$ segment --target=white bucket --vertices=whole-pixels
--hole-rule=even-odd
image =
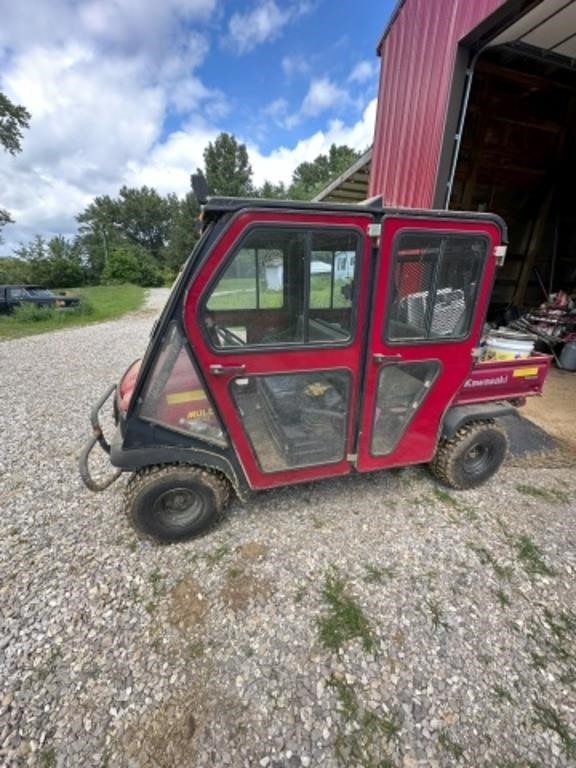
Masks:
[[[509,360],[526,358],[530,356],[534,349],[535,337],[529,335],[506,330],[492,332],[488,335],[486,345],[486,352],[483,359],[505,360]]]

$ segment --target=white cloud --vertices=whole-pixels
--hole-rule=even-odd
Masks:
[[[375,77],[378,71],[378,66],[376,61],[362,60],[356,64],[348,78],[350,82],[364,83]]]
[[[280,147],[266,155],[260,152],[257,146],[248,143],[250,159],[254,174],[254,181],[256,185],[260,185],[266,180],[276,183],[282,181],[289,184],[294,169],[302,162],[314,160],[319,154],[325,154],[333,143],[339,145],[344,144],[359,151],[363,151],[372,144],[376,112],[376,99],[373,99],[365,108],[361,117],[357,122],[349,125],[340,120],[334,120],[330,122],[326,130],[316,132],[311,136],[301,140],[294,147]]]
[[[344,106],[349,100],[349,96],[347,92],[338,86],[328,78],[313,79],[302,105],[302,112],[306,115],[315,116],[326,110],[336,106]]]
[[[233,14],[228,24],[228,41],[239,54],[247,53],[262,43],[269,42],[277,38],[288,23],[303,15],[310,13],[315,8],[315,3],[305,0],[287,3],[286,0],[281,4],[285,7],[280,7],[275,0],[258,0],[253,8],[243,13],[239,12]]]
[[[287,78],[291,78],[297,75],[308,75],[311,67],[310,59],[300,54],[293,54],[284,56],[281,63],[283,71]]]

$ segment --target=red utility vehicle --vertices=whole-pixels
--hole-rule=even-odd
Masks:
[[[104,490],[120,472],[132,472],[125,495],[129,516],[140,531],[164,542],[188,538],[211,526],[220,515],[232,490],[242,498],[251,490],[412,464],[429,463],[434,474],[453,488],[470,488],[484,482],[498,470],[507,451],[507,438],[496,419],[514,411],[527,395],[540,394],[550,358],[538,353],[525,360],[481,362],[479,345],[497,264],[505,252],[506,228],[496,215],[443,211],[389,210],[378,199],[362,205],[322,204],[213,197],[203,206],[202,237],[178,277],[142,361],[137,361],[92,409],[93,436],[81,454],[81,475],[91,490]],[[88,455],[98,441],[119,471],[103,484],[93,480],[88,469]],[[101,432],[98,413],[113,393],[117,430],[110,446]]]

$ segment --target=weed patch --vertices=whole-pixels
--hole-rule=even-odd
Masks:
[[[322,592],[322,596],[328,610],[319,620],[319,632],[321,642],[326,649],[333,651],[338,651],[347,642],[355,638],[360,639],[365,651],[374,651],[375,641],[368,619],[351,594],[347,591],[345,582],[335,569],[331,569],[326,575]]]
[[[216,565],[218,563],[226,556],[230,553],[230,549],[228,545],[224,544],[217,547],[211,552],[207,553],[204,557],[207,564],[210,566]]]
[[[515,700],[512,695],[507,689],[499,685],[493,686],[494,695],[499,701],[504,702],[511,704],[516,704]]]
[[[464,750],[462,746],[451,738],[445,729],[439,733],[438,740],[443,750],[456,760],[460,760],[464,754]]]
[[[427,600],[426,603],[427,607],[430,611],[432,624],[436,631],[441,628],[446,629],[450,629],[448,622],[444,619],[444,615],[440,606],[438,602],[433,600]]]
[[[500,579],[510,580],[512,576],[512,569],[508,566],[502,566],[487,548],[468,542],[466,546],[476,554],[482,565],[490,565],[494,571],[495,575]]]
[[[521,494],[529,496],[533,498],[551,503],[568,503],[570,500],[569,494],[563,491],[556,489],[546,488],[529,485],[523,485],[521,484],[516,486],[516,490]]]
[[[394,577],[394,570],[390,567],[386,566],[382,567],[369,564],[365,566],[365,574],[363,578],[366,583],[377,583],[382,584],[387,580]]]
[[[362,705],[354,688],[343,679],[332,676],[328,681],[328,686],[335,690],[340,718],[335,743],[336,755],[339,763],[347,768],[352,765],[361,768],[395,768],[395,764],[389,756],[390,744],[398,741],[401,728],[399,714],[395,711],[388,714],[380,714]]]
[[[525,571],[531,576],[555,576],[555,571],[544,562],[542,550],[528,536],[524,535],[515,541],[514,547],[519,560]]]
[[[533,720],[534,724],[538,725],[544,729],[555,732],[559,737],[566,753],[568,757],[572,757],[576,756],[576,737],[571,734],[567,725],[554,708],[546,704],[540,702],[534,701],[533,706],[535,714]]]
[[[502,589],[498,589],[495,593],[499,603],[502,608],[508,608],[511,604],[511,600],[508,594],[503,591]]]

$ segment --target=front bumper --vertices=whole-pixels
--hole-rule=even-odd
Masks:
[[[116,391],[117,385],[113,383],[104,394],[91,409],[90,420],[93,433],[82,449],[79,459],[79,469],[80,475],[85,485],[91,490],[95,492],[102,492],[112,485],[118,478],[122,474],[122,470],[116,470],[109,476],[103,480],[99,481],[95,480],[92,476],[88,464],[89,458],[92,451],[97,443],[109,456],[111,448],[109,443],[105,437],[99,419],[100,412],[107,401]]]

